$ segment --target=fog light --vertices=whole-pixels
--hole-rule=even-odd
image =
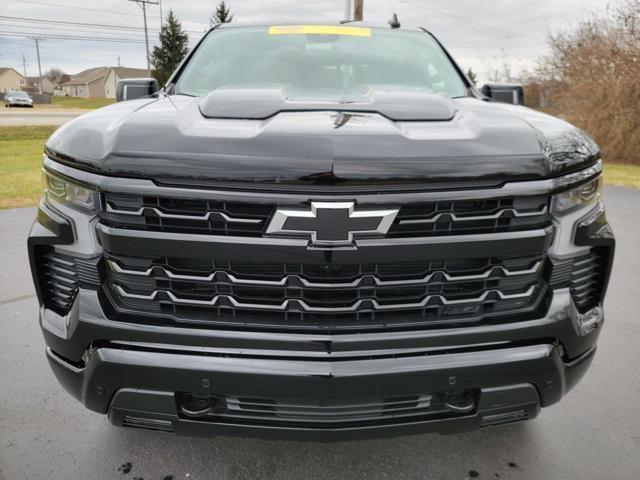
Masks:
[[[604,318],[604,314],[602,306],[598,306],[593,308],[582,314],[578,313],[577,321],[580,332],[582,335],[586,335],[599,327],[602,323]]]

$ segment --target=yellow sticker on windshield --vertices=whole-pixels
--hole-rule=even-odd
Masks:
[[[371,32],[370,28],[358,27],[334,26],[323,26],[310,25],[306,26],[271,26],[268,33],[271,35],[298,34],[338,35],[360,36],[365,37],[371,37]]]

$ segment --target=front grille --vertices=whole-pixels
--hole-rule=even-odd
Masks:
[[[389,233],[389,237],[405,237],[473,234],[506,232],[546,227],[550,221],[547,196],[533,196],[528,197],[459,201],[445,201],[409,204],[402,207]]]
[[[595,247],[590,250],[588,254],[562,259],[552,259],[552,271],[549,282],[555,288],[570,288],[574,302],[580,312],[584,312],[598,305],[602,300],[610,254],[609,248],[603,247]]]
[[[36,267],[38,274],[38,286],[45,305],[63,316],[68,312],[80,286],[94,288],[100,285],[100,278],[97,266],[99,259],[81,259],[60,253],[49,247],[38,247],[36,254]]]
[[[445,408],[437,395],[426,394],[398,397],[358,399],[346,401],[327,402],[322,404],[307,400],[239,397],[232,396],[216,397],[215,406],[202,420],[223,423],[248,424],[268,426],[333,429],[360,426],[394,424],[443,417],[452,417],[457,415]]]
[[[384,240],[390,247],[358,246],[350,256],[337,249],[322,252],[289,248],[285,238],[259,244],[277,208],[311,209],[309,205],[288,201],[286,195],[271,199],[267,194],[229,194],[228,199],[172,198],[160,195],[117,194],[106,192],[100,222],[117,241],[103,240],[106,275],[101,298],[112,319],[168,325],[330,333],[410,329],[522,320],[539,316],[550,296],[545,274],[546,248],[542,241],[534,244],[519,231],[537,231],[532,237],[551,230],[548,195],[502,197],[480,200],[406,201],[407,196],[393,196],[388,204],[400,209]],[[470,234],[487,236],[467,240],[484,244],[475,257],[458,249],[469,247],[444,248],[452,241],[463,243]],[[128,231],[158,232],[148,237],[129,246]],[[374,255],[372,251],[389,252],[397,246],[404,250],[391,258]],[[356,205],[362,209],[381,206],[368,203],[365,195]],[[491,246],[494,241],[508,247],[498,249]],[[192,234],[180,238],[168,233]],[[245,237],[238,241],[224,237]]]
[[[538,306],[547,286],[543,278],[544,256],[539,255],[505,258],[452,259],[435,261],[367,264],[285,264],[274,262],[222,262],[201,258],[136,258],[110,254],[105,258],[108,269],[106,292],[120,313],[135,312],[164,317],[170,322],[253,327],[321,329],[373,329],[477,322],[490,317],[496,318],[517,311],[522,315]]]
[[[110,226],[131,228],[162,232],[258,237],[263,235],[277,205],[273,203],[258,203],[186,199],[105,193],[105,211],[102,215],[102,222]],[[539,228],[544,228],[550,224],[550,215],[548,210],[549,196],[531,196],[478,200],[467,200],[424,202],[415,202],[402,206],[387,235],[392,238],[497,233]]]
[[[199,234],[244,236],[261,236],[276,206],[247,203],[143,196],[105,193],[105,211],[102,215],[103,224],[162,232],[173,232]]]

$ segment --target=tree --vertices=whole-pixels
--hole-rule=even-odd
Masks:
[[[151,55],[151,63],[153,66],[153,75],[158,81],[160,85],[164,85],[172,73],[187,54],[188,50],[188,36],[183,30],[181,24],[175,16],[171,10],[162,26],[159,36],[160,46],[155,46]]]
[[[44,73],[43,77],[48,79],[52,82],[55,82],[62,78],[65,74],[64,71],[58,68],[52,68],[50,69]]]
[[[474,86],[478,85],[477,84],[477,76],[475,72],[474,73],[470,67],[467,72],[467,76]]]
[[[215,14],[210,17],[210,25],[213,26],[220,23],[230,23],[233,19],[233,15],[231,15],[230,10],[226,5],[224,0],[222,0],[216,9]]]

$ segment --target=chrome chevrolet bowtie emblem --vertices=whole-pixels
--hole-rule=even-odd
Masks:
[[[273,235],[300,236],[310,236],[312,245],[331,246],[352,244],[355,237],[381,235],[386,234],[398,213],[398,209],[372,210],[355,210],[355,202],[311,202],[311,210],[283,209],[277,209],[265,233]]]

